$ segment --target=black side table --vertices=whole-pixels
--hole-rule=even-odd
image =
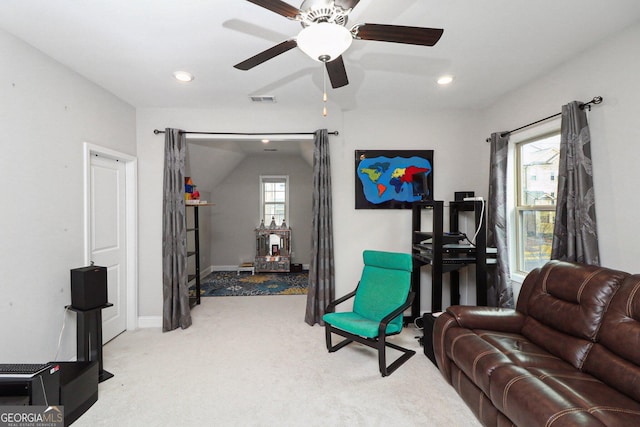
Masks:
[[[106,303],[106,304],[92,309],[86,310],[80,309],[70,305],[65,307],[77,313],[77,361],[98,361],[98,379],[100,383],[114,376],[115,375],[103,369],[102,332],[102,309],[112,307],[113,303]]]

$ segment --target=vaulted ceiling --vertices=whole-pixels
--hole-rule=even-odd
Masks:
[[[294,38],[301,29],[300,24],[244,0],[2,0],[0,4],[0,27],[23,40],[136,107],[210,108],[217,107],[244,108],[252,95],[274,95],[279,106],[295,108],[312,104],[320,105],[323,82],[322,67],[296,48],[248,71],[236,70],[233,65],[284,40]],[[445,33],[434,48],[373,41],[355,40],[343,57],[351,84],[328,92],[331,101],[345,110],[360,108],[423,109],[436,108],[481,108],[533,78],[550,72],[569,57],[576,55],[640,19],[640,1],[636,0],[392,0],[361,0],[349,17],[349,26],[358,23],[374,23],[443,28]],[[177,70],[188,70],[196,79],[188,84],[177,82],[171,74]],[[454,75],[454,82],[446,87],[438,86],[435,79],[444,74]]]

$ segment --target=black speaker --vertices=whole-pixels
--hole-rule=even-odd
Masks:
[[[424,354],[431,360],[433,364],[437,366],[437,362],[435,357],[433,343],[433,331],[436,318],[430,313],[424,313],[422,318],[423,320],[423,346]]]
[[[107,293],[107,267],[91,266],[71,269],[71,305],[75,308],[82,310],[89,310],[104,306],[108,302]]]

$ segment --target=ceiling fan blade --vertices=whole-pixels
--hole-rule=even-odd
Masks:
[[[325,63],[326,68],[333,88],[336,89],[348,85],[349,81],[347,76],[345,67],[342,56],[340,56],[332,61]]]
[[[378,24],[370,24],[366,23],[355,26],[352,30],[355,38],[359,39],[391,42],[427,46],[433,46],[438,42],[443,33],[443,29],[439,29],[416,27]]]
[[[284,2],[280,0],[246,0],[248,1],[276,13],[281,15],[287,18],[295,20],[297,16],[299,16],[301,12],[299,9]]]
[[[350,9],[354,8],[358,4],[360,0],[335,0],[335,5],[342,7],[344,9]]]
[[[236,68],[242,70],[248,70],[264,62],[290,50],[297,46],[297,41],[291,39],[281,43],[258,54],[233,66]]]

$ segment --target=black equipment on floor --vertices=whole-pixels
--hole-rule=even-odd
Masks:
[[[55,364],[17,364],[0,364],[0,404],[4,406],[9,405],[42,405],[46,406],[53,405],[57,405],[59,401],[59,389],[60,379],[59,366]]]
[[[57,364],[60,368],[60,405],[64,406],[64,423],[67,427],[76,420],[94,404],[98,399],[98,382],[99,366],[97,361],[80,362],[50,362]]]

